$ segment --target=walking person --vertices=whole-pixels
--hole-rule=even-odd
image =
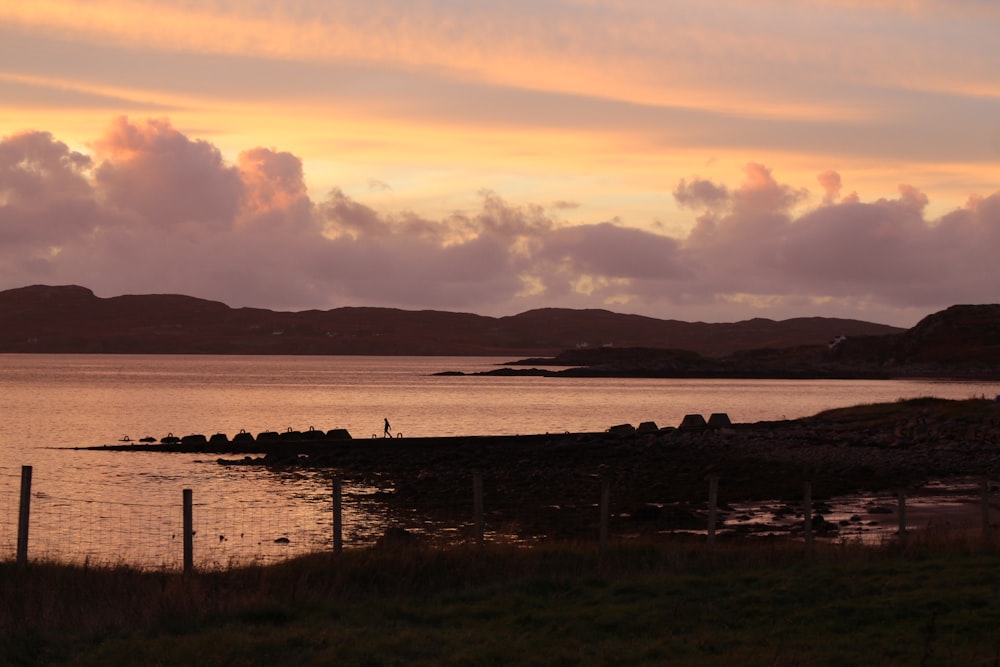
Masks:
[[[389,420],[386,417],[384,420],[384,437],[390,438],[392,437],[391,432],[391,428]]]

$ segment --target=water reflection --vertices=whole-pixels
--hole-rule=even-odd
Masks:
[[[333,471],[283,470],[258,468],[240,471],[245,484],[286,490],[272,500],[194,494],[194,556],[198,568],[221,568],[239,564],[266,563],[333,548]],[[151,568],[179,569],[183,563],[182,508],[180,496],[171,503],[106,501],[52,493],[41,488],[32,494],[31,558],[81,563],[125,563]],[[384,479],[370,483],[347,480],[343,484],[344,545],[349,548],[374,545],[391,528],[402,528],[428,542],[470,543],[475,539],[472,494],[459,489],[451,503],[436,502],[422,507],[402,507],[393,501],[392,480]],[[529,498],[503,507],[486,503],[486,539],[492,542],[529,543],[552,535],[597,538],[598,503],[535,506]],[[898,529],[898,498],[890,495],[857,494],[829,499],[813,504],[813,533],[817,539],[878,544],[894,537]],[[963,479],[912,490],[906,500],[907,526],[911,531],[929,528],[967,531],[979,529],[984,521],[980,481]],[[717,535],[765,536],[778,535],[803,536],[803,504],[784,500],[725,504],[719,511]],[[708,512],[703,498],[671,505],[648,503],[656,511],[646,516],[617,509],[611,513],[611,534],[620,539],[645,535],[704,535]],[[16,539],[17,499],[5,493],[1,496],[0,547],[12,555]]]
[[[407,436],[601,431],[617,423],[648,421],[673,426],[689,413],[727,412],[735,422],[793,418],[833,407],[927,395],[955,398],[997,394],[995,385],[983,383],[604,379],[433,376],[439,370],[486,371],[506,358],[255,357],[88,355],[0,355],[0,402],[5,408],[0,430],[0,547],[7,556],[14,554],[21,465],[34,467],[33,504],[30,550],[34,557],[140,562],[154,567],[178,564],[182,489],[194,489],[197,560],[222,566],[238,559],[277,559],[309,550],[332,548],[331,471],[271,470],[257,467],[221,466],[203,455],[75,451],[66,447],[110,444],[124,437],[248,432],[342,428],[363,439],[381,431],[384,417]],[[456,507],[428,515],[402,512],[385,501],[395,482],[374,476],[345,481],[345,544],[371,544],[391,525],[399,524],[426,535],[465,538],[472,521],[468,489],[455,489]],[[513,539],[537,534],[523,528],[550,511],[582,515],[594,508],[533,509],[526,498],[523,515],[487,527],[494,539]]]

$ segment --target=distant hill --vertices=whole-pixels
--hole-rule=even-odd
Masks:
[[[918,364],[963,363],[1000,365],[1000,304],[984,305],[957,305],[926,317],[914,327],[901,335],[893,350],[893,362],[911,365]]]
[[[0,352],[101,353],[449,355],[549,355],[581,347],[637,347],[681,349],[716,358],[746,349],[824,346],[836,336],[878,336],[903,333],[901,328],[855,320],[830,318],[799,318],[780,321],[759,318],[735,323],[693,323],[614,313],[606,310],[540,309],[500,318],[464,313],[357,307],[288,312],[251,308],[232,308],[223,303],[179,295],[128,295],[101,299],[85,287],[36,285],[0,292]]]
[[[882,335],[839,336],[823,345],[798,345],[740,349],[722,356],[709,357],[687,349],[614,348],[604,349],[568,350],[550,358],[531,358],[510,362],[507,366],[530,367],[525,369],[499,369],[488,374],[516,374],[604,377],[831,378],[879,378],[928,377],[1000,380],[1000,305],[957,305],[926,317],[910,330]],[[565,370],[548,369],[565,365]]]

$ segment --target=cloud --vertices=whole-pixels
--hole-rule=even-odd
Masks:
[[[297,234],[314,235],[319,232],[320,226],[313,213],[313,208],[307,192],[301,160],[290,153],[262,148],[255,148],[242,152],[239,157],[238,166],[242,198],[237,224],[245,234],[257,229],[258,233],[271,234],[279,232],[285,235]]]
[[[790,186],[779,184],[765,165],[750,163],[745,167],[746,181],[732,194],[733,211],[738,215],[746,215],[786,213],[806,198],[808,193],[802,189],[795,189]]]
[[[335,188],[330,193],[327,199],[321,206],[322,215],[327,222],[327,229],[331,235],[336,236],[343,234],[354,236],[386,236],[392,232],[392,226],[390,222],[384,219],[374,210],[369,207],[354,201],[339,188]]]
[[[58,254],[63,245],[83,242],[99,224],[99,206],[89,179],[92,162],[89,157],[74,151],[45,132],[24,132],[0,139],[0,268],[4,274],[18,275],[23,272],[44,274],[47,260]]]
[[[456,213],[440,221],[427,220],[415,214],[386,215],[354,200],[340,190],[334,190],[318,209],[326,221],[325,233],[327,238],[318,274],[345,298],[369,303],[414,304],[420,307],[481,309],[512,298],[522,287],[520,273],[526,265],[526,253],[552,228],[553,222],[539,206],[516,207],[510,205],[492,191],[481,191],[481,209],[474,214]]]
[[[316,202],[306,192],[302,160],[289,152],[259,147],[242,151],[236,165],[228,164],[212,144],[186,136],[167,121],[118,118],[93,146],[93,157],[74,151],[43,131],[5,136],[0,148],[0,289],[35,283],[87,285],[100,294],[180,292],[233,304],[288,309],[361,305],[460,310],[505,315],[539,306],[599,307],[681,319],[733,320],[753,316],[837,315],[904,323],[952,303],[992,301],[1000,290],[992,254],[1000,244],[1000,193],[971,197],[965,206],[935,220],[927,219],[928,195],[911,185],[900,185],[896,196],[862,203],[855,195],[839,197],[844,183],[835,171],[821,173],[822,204],[810,208],[809,192],[780,182],[765,164],[748,163],[742,183],[732,186],[697,177],[680,180],[673,197],[695,216],[689,233],[673,236],[625,225],[618,219],[594,223],[561,219],[572,206],[511,203],[493,190],[480,191],[478,206],[432,219],[411,211],[381,212],[338,188]]]
[[[24,132],[4,138],[0,145],[0,183],[6,202],[27,205],[61,197],[89,196],[90,190],[84,172],[92,166],[90,158],[78,152],[70,151],[66,144],[56,141],[51,134],[43,132]]]
[[[676,279],[683,273],[676,240],[660,235],[605,222],[593,225],[578,225],[556,229],[546,236],[535,254],[535,258],[561,268],[575,277],[581,275],[611,279]]]
[[[689,182],[685,179],[681,180],[675,189],[673,195],[678,204],[683,207],[696,209],[700,208],[715,209],[728,205],[730,196],[728,189],[724,186],[715,184],[710,181],[696,177]]]
[[[232,226],[244,196],[242,182],[238,168],[225,165],[220,151],[206,141],[193,141],[174,129],[166,119],[152,119],[142,123],[133,123],[124,117],[118,117],[94,146],[101,163],[95,171],[96,185],[114,206],[148,224],[174,228],[187,225]]]
[[[825,194],[823,200],[824,204],[832,204],[839,200],[841,187],[841,177],[836,171],[826,171],[818,175],[817,178],[823,189]]]
[[[778,184],[766,169],[751,164],[747,181],[727,198],[725,213],[704,212],[681,248],[698,260],[696,282],[702,293],[716,297],[727,294],[754,295],[773,303],[801,298],[817,303],[829,300],[844,300],[896,309],[944,307],[957,302],[994,300],[1000,280],[990,269],[982,248],[996,247],[1000,226],[996,202],[1000,194],[970,201],[965,210],[954,212],[935,222],[924,217],[929,197],[911,185],[899,185],[899,198],[863,203],[854,195],[833,204],[841,185],[839,175],[827,171],[819,178],[826,192],[823,206],[793,215],[793,206],[804,200],[804,193]],[[691,188],[678,188],[681,198],[687,198]],[[707,201],[718,209],[718,201]]]

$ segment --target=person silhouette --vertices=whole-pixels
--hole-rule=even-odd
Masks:
[[[384,420],[384,437],[392,437],[391,434],[391,428],[389,420],[386,417]]]

